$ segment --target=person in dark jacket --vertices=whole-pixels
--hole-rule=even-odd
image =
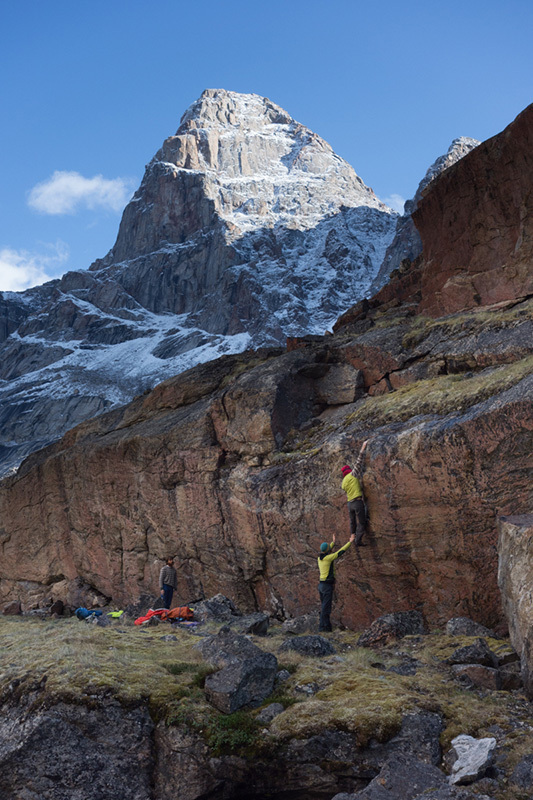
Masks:
[[[345,545],[335,552],[332,551],[335,544],[335,535],[333,535],[333,540],[330,545],[326,542],[321,544],[320,551],[318,558],[318,564],[320,575],[320,579],[318,587],[319,594],[321,601],[321,610],[319,626],[319,631],[328,632],[332,631],[330,616],[332,607],[333,595],[335,584],[335,561],[344,554],[354,540],[356,535],[352,534],[349,540]]]
[[[164,604],[164,609],[170,609],[172,600],[173,592],[178,589],[177,580],[177,572],[173,565],[174,563],[173,557],[169,557],[160,572],[159,581],[160,594]]]

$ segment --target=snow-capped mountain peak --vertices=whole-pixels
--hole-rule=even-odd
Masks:
[[[367,295],[394,235],[398,215],[380,201],[346,161],[336,155],[329,144],[265,97],[208,89],[186,111],[176,133],[167,139],[147,166],[141,185],[124,211],[116,241],[109,253],[89,267],[16,296],[0,296],[0,339],[4,339],[0,372],[1,424],[0,459],[7,467],[17,464],[22,456],[57,437],[81,420],[122,403],[160,381],[198,363],[249,348],[284,345],[287,336],[325,332],[343,311]]]

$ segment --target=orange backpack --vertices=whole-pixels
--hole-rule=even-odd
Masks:
[[[185,607],[177,607],[167,611],[165,615],[161,615],[161,618],[165,620],[179,619],[184,620],[193,620],[193,610],[188,607],[184,606]]]

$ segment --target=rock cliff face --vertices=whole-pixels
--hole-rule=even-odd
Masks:
[[[0,472],[19,464],[23,456],[53,440],[80,421],[125,402],[160,381],[198,363],[251,347],[284,343],[287,335],[325,332],[340,313],[367,292],[393,236],[397,215],[385,206],[326,142],[264,97],[209,89],[188,109],[175,136],[169,137],[147,167],[141,186],[125,210],[115,244],[109,254],[86,271],[77,271],[28,292],[0,294],[0,340],[3,344],[0,374]]]
[[[156,587],[160,561],[169,551],[177,553],[182,601],[222,591],[245,609],[261,608],[283,617],[316,607],[316,553],[319,542],[335,533],[339,541],[348,537],[348,520],[340,485],[340,466],[353,458],[362,440],[370,438],[364,482],[371,519],[365,548],[352,550],[339,568],[337,615],[343,623],[356,628],[385,612],[419,608],[431,625],[456,616],[470,616],[487,625],[505,625],[497,583],[497,516],[529,512],[533,426],[533,302],[527,295],[531,273],[529,221],[522,218],[521,247],[509,250],[521,207],[528,207],[530,179],[504,180],[504,162],[514,176],[514,152],[524,171],[532,165],[524,147],[533,116],[528,108],[500,137],[479,147],[432,183],[415,216],[421,223],[424,258],[391,281],[373,300],[357,307],[340,319],[334,336],[291,339],[288,352],[267,350],[231,356],[198,367],[163,383],[131,404],[72,429],[61,441],[31,456],[0,488],[1,543],[0,590],[3,600],[19,597],[26,609],[50,596],[67,597],[81,586],[122,603]],[[443,196],[449,206],[463,207],[465,194],[500,211],[484,228],[503,232],[495,248],[501,257],[500,287],[507,301],[488,305],[490,291],[460,302],[476,309],[432,319],[415,315],[434,307],[428,287],[447,287],[449,263],[460,264],[465,252],[479,265],[474,238],[465,250],[464,238],[449,236],[442,270],[437,260],[437,237],[430,225],[430,211],[436,231],[445,230],[438,211]],[[471,180],[475,165],[484,165],[492,152],[493,171]],[[488,279],[476,272],[480,288],[496,275],[495,258],[487,265]],[[448,176],[453,169],[456,194],[452,196]],[[473,274],[469,260],[461,273],[466,279]],[[495,202],[500,185],[505,198],[514,202]]]
[[[533,174],[532,142],[533,136],[533,104],[524,110],[502,133],[481,144],[444,172],[424,189],[413,219],[422,239],[423,253],[411,263],[405,261],[392,273],[388,282],[370,301],[364,300],[344,313],[334,327],[335,331],[364,319],[369,308],[375,313],[381,313],[394,305],[409,305],[413,313],[421,313],[432,317],[529,296],[533,290],[533,219],[530,187]]]
[[[353,458],[362,440],[370,436],[365,484],[371,520],[365,549],[352,550],[341,566],[337,608],[341,621],[354,628],[389,610],[420,608],[430,623],[465,614],[491,626],[503,622],[497,584],[496,515],[527,511],[529,501],[533,419],[530,399],[533,386],[533,313],[531,301],[506,310],[493,309],[482,319],[451,318],[427,329],[397,318],[358,335],[341,335],[279,355],[267,352],[227,357],[192,370],[166,382],[132,404],[77,427],[59,442],[30,457],[15,476],[3,482],[0,494],[2,525],[1,595],[4,601],[18,596],[26,608],[49,596],[67,598],[78,580],[121,605],[156,587],[161,560],[169,551],[177,553],[182,601],[222,591],[246,609],[262,608],[279,615],[307,612],[316,605],[316,551],[321,541],[335,532],[340,542],[348,537],[348,519],[340,484],[340,466]]]
[[[412,261],[422,253],[422,241],[413,220],[412,216],[418,205],[427,186],[445,170],[454,164],[481,143],[477,140],[466,137],[460,137],[452,142],[446,154],[440,157],[430,166],[418,187],[414,197],[410,200],[406,201],[403,214],[397,221],[395,235],[393,240],[387,249],[384,260],[372,285],[372,294],[378,291],[388,280],[390,274],[401,266],[402,260],[407,259]]]

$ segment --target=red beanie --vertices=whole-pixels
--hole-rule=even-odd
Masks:
[[[344,476],[352,471],[350,467],[347,465],[346,465],[342,467],[341,472]]]

